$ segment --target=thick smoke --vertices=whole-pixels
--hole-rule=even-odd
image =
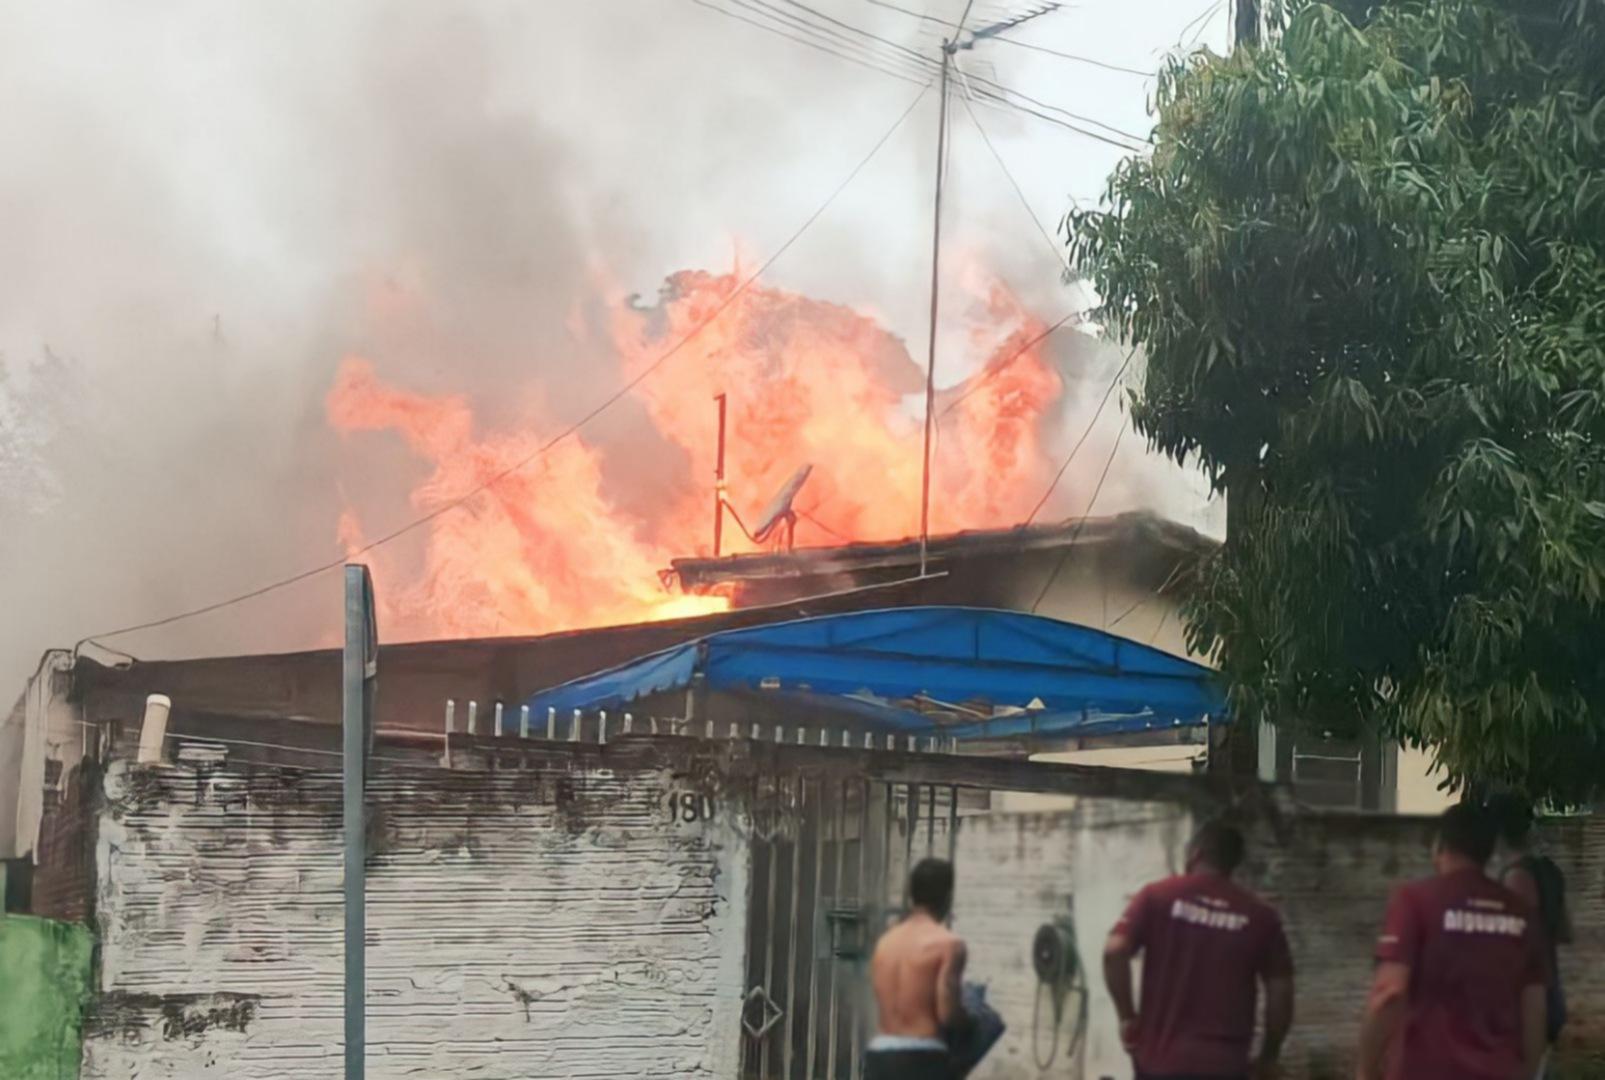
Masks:
[[[802,221],[910,101],[918,88],[853,68],[689,3],[217,4],[206,0],[149,4],[6,3],[0,43],[0,223],[6,286],[0,290],[0,611],[0,677],[16,685],[45,647],[205,603],[340,555],[335,529],[342,508],[359,507],[378,533],[409,515],[407,493],[426,469],[391,439],[338,439],[325,422],[323,400],[343,356],[368,356],[386,377],[426,393],[467,393],[483,425],[507,428],[531,413],[572,418],[617,384],[617,360],[596,324],[596,305],[624,291],[651,293],[671,271],[761,259]],[[773,274],[779,284],[875,313],[923,356],[934,94]],[[1082,301],[1058,283],[1048,251],[978,142],[959,133],[951,173],[951,265],[986,264],[1052,319]],[[113,642],[141,656],[299,648],[330,643],[339,608],[338,576],[328,575],[224,612]],[[1085,194],[1111,158],[1068,150],[1057,135],[1035,146],[1017,122],[994,114],[995,134],[1040,181]],[[1075,435],[1118,358],[1080,338],[1063,338],[1055,356],[1072,377],[1064,440]],[[1098,511],[1148,503],[1191,507],[1186,485],[1132,453],[1112,477]],[[1077,513],[1110,442],[1092,439],[1052,510]],[[826,6],[924,48],[931,35],[866,4]],[[960,303],[941,338],[957,381],[972,354]],[[642,426],[639,406],[627,403],[596,425],[595,437],[627,443]],[[610,483],[629,484],[628,454],[610,456]],[[418,536],[398,542],[398,558],[416,557]]]

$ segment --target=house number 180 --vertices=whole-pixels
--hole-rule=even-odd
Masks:
[[[667,794],[666,803],[669,819],[676,822],[691,823],[710,821],[714,818],[715,806],[713,799],[709,795],[686,791],[672,791]]]

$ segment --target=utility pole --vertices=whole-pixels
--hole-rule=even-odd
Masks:
[[[974,3],[970,0],[955,29],[954,38],[942,42],[941,53],[939,120],[934,191],[933,222],[933,251],[931,273],[930,306],[921,489],[919,553],[919,577],[927,575],[930,522],[930,499],[935,412],[934,374],[936,361],[940,274],[939,270],[943,192],[949,121],[948,107],[951,67],[955,53],[961,49],[972,49],[975,43],[1058,9],[1060,5],[1055,2],[1041,4],[1024,13],[979,29],[964,40],[964,25]]]
[[[1257,44],[1259,40],[1259,0],[1236,0],[1234,34],[1234,41],[1237,46]]]

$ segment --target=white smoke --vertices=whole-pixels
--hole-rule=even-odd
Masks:
[[[667,272],[765,255],[815,208],[915,95],[916,87],[851,66],[683,0],[419,4],[356,0],[338,4],[0,0],[0,267],[0,360],[10,375],[0,386],[0,679],[17,685],[45,647],[215,600],[339,555],[334,523],[349,502],[380,530],[411,512],[405,497],[424,467],[387,439],[339,441],[325,425],[322,398],[343,355],[357,352],[419,391],[468,393],[486,425],[516,425],[535,406],[571,418],[617,384],[612,354],[582,327],[610,287],[653,291]],[[935,94],[773,273],[775,283],[876,312],[923,356]],[[995,164],[957,115],[951,193],[953,250],[975,252],[1053,319],[1076,303]],[[327,576],[218,614],[114,642],[142,656],[326,645],[338,614],[338,576]],[[1114,152],[982,113],[1050,228],[1071,196],[1093,193]],[[1143,87],[1016,51],[995,58],[998,76],[1140,127]],[[1162,20],[1147,9],[1104,22],[1068,27],[1069,38],[1149,66],[1163,34],[1121,38],[1135,27],[1190,20],[1197,5],[1165,0]],[[860,0],[831,0],[829,12],[930,51],[935,31]],[[1120,468],[1098,510],[1193,497],[1154,487],[1140,466]],[[1108,382],[1107,354],[1071,397],[1078,417]],[[969,371],[961,326],[943,335],[949,382]],[[626,405],[597,425],[598,438],[620,434],[640,416]],[[1058,510],[1070,513],[1087,489],[1079,463]],[[1082,452],[1087,472],[1102,464],[1096,437]]]

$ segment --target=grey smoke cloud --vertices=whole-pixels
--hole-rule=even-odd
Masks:
[[[246,3],[176,0],[137,4],[0,0],[0,348],[22,416],[0,422],[58,428],[38,451],[55,497],[0,498],[0,677],[16,684],[46,646],[219,598],[338,555],[334,522],[349,503],[378,531],[408,515],[407,493],[426,468],[391,438],[338,439],[325,424],[322,398],[343,355],[367,355],[388,379],[428,393],[467,393],[487,427],[517,425],[533,412],[572,417],[616,384],[615,358],[592,325],[608,289],[654,291],[670,271],[759,260],[799,224],[911,100],[916,88],[834,60],[682,0]],[[934,93],[858,181],[770,275],[773,283],[874,312],[923,358]],[[986,262],[1051,320],[1076,301],[1057,281],[1050,252],[959,109],[950,176],[952,253]],[[141,656],[293,648],[325,643],[338,605],[334,576],[210,617],[119,642]],[[1115,152],[993,111],[980,116],[1050,230],[1072,195],[1094,194]],[[1000,79],[1141,131],[1143,84],[1014,49],[987,55]],[[1033,40],[1146,65],[1198,4],[1156,0],[1139,12],[1067,10]],[[1148,503],[1195,512],[1189,481],[1126,452],[1098,510]],[[1117,360],[1072,340],[1056,346],[1078,380],[1066,411],[1073,437]],[[820,8],[923,49],[935,47],[934,30],[858,0],[831,0]],[[956,297],[943,330],[944,381],[957,381],[972,363]],[[28,372],[47,347],[63,359],[52,408],[29,390]],[[626,405],[596,427],[597,438],[627,440],[640,425],[640,412]],[[1088,491],[1078,464],[1056,509],[1072,513]],[[1083,451],[1089,474],[1102,464],[1101,433]],[[960,3],[929,6],[952,17]]]

